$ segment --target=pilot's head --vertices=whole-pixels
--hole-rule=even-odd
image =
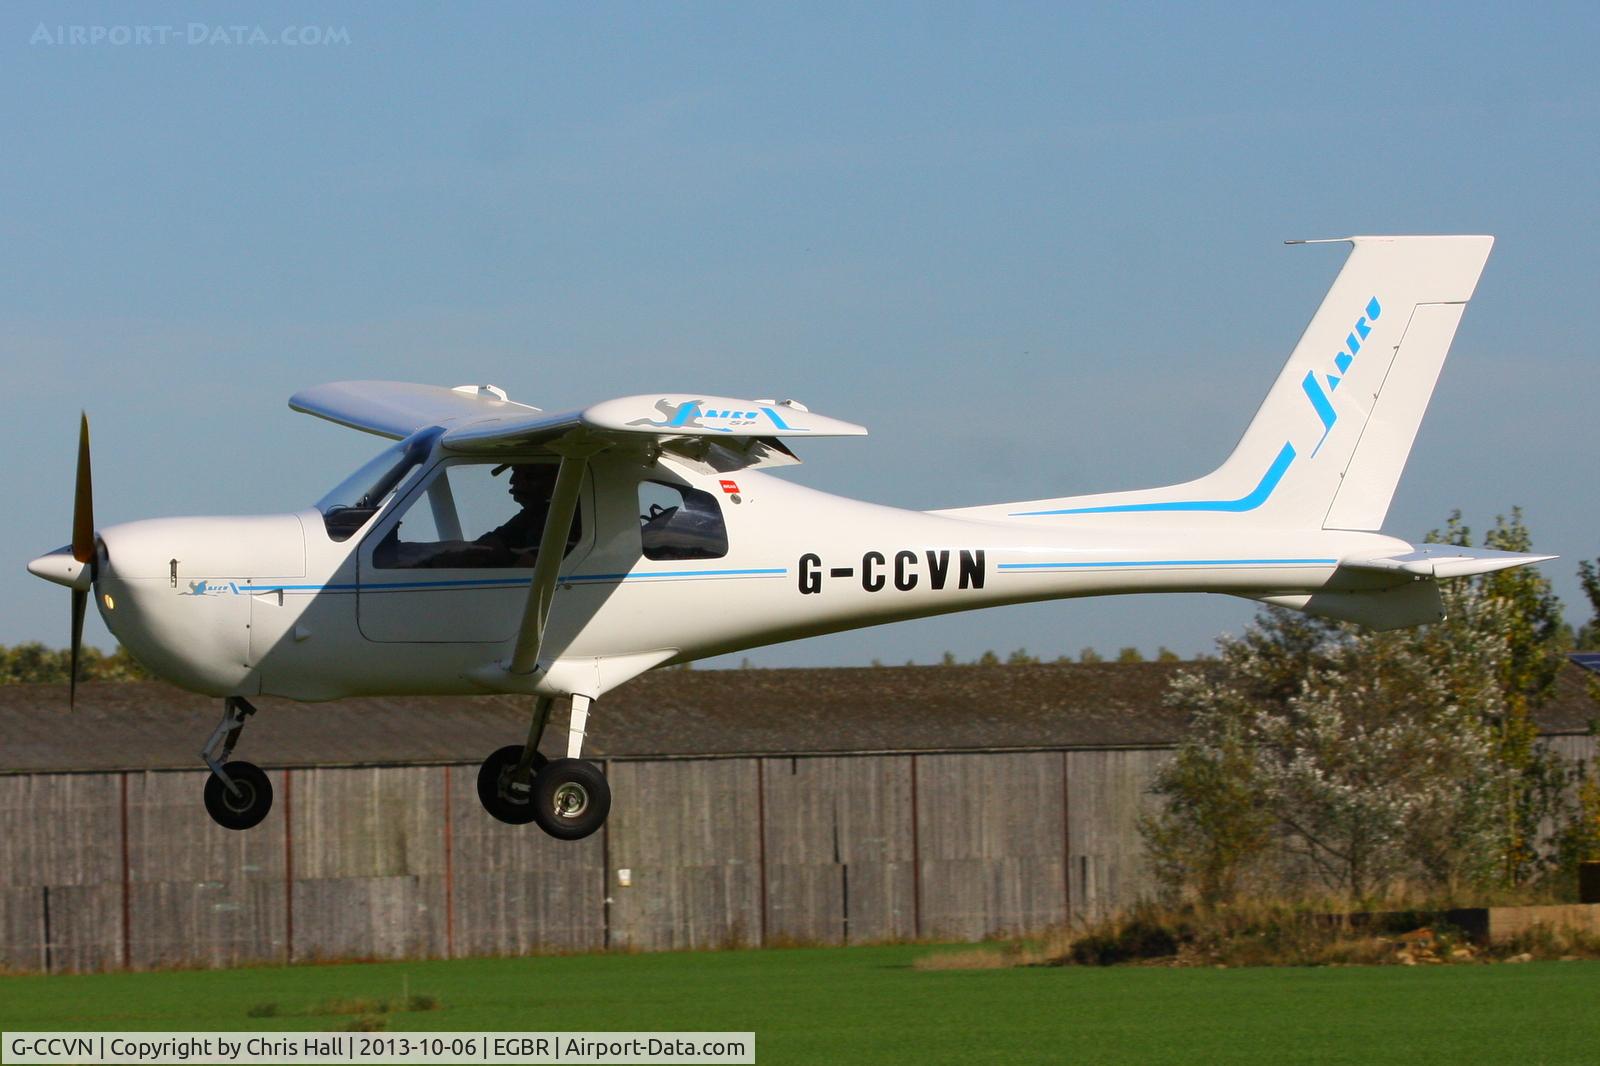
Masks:
[[[548,503],[553,490],[556,473],[556,465],[547,463],[514,464],[510,470],[509,491],[514,500],[523,507]]]

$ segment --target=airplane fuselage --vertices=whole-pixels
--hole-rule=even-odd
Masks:
[[[1257,597],[1312,593],[1328,587],[1340,559],[1355,552],[1404,549],[1404,542],[1370,532],[1240,529],[1235,525],[1156,530],[1120,527],[1111,516],[1003,521],[889,507],[819,492],[758,471],[706,472],[691,462],[602,453],[591,460],[580,503],[582,535],[564,560],[534,691],[585,693],[593,698],[651,667],[830,632],[982,607],[1079,596],[1145,592],[1207,591]],[[521,622],[531,570],[444,568],[383,570],[372,565],[374,548],[410,507],[421,506],[431,472],[449,455],[436,449],[356,533],[335,540],[318,509],[280,515],[158,519],[102,528],[105,555],[96,584],[96,603],[113,634],[162,676],[191,690],[219,696],[265,694],[317,701],[354,695],[484,693],[483,666],[508,658]],[[641,555],[639,489],[641,482],[684,484],[715,499],[726,527],[726,552],[715,558],[652,560]]]

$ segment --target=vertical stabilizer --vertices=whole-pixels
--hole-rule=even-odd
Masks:
[[[1353,251],[1232,457],[1215,473],[1248,480],[1290,455],[1280,483],[1262,502],[1260,517],[1295,526],[1372,530],[1380,528],[1467,301],[1471,298],[1493,242],[1488,236],[1444,237],[1352,237]]]
[[[1107,515],[1124,524],[1167,526],[1206,524],[1246,515],[1256,524],[1276,527],[1375,530],[1381,526],[1462,313],[1475,288],[1494,240],[1488,236],[1380,236],[1348,238],[1354,249],[1233,453],[1216,471],[1198,480],[1162,488],[1007,505],[1002,513],[1013,518]],[[967,512],[995,512],[1001,508],[977,508]]]

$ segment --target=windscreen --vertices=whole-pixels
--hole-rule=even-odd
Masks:
[[[392,446],[374,457],[317,502],[316,507],[322,513],[328,534],[334,541],[344,541],[365,525],[412,470],[427,457],[440,430],[434,426]]]

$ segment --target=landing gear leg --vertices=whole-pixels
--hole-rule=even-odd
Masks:
[[[579,759],[585,734],[590,698],[575,694],[571,698],[567,757],[550,763],[538,772],[533,782],[532,803],[534,819],[546,833],[558,839],[575,840],[589,836],[600,828],[608,815],[611,802],[609,786],[599,766]]]
[[[549,761],[537,750],[548,722],[554,701],[552,697],[540,696],[536,700],[527,741],[522,745],[508,745],[492,753],[481,766],[478,778],[478,791],[481,804],[495,818],[509,824],[525,824],[534,819],[531,797],[534,779]]]
[[[229,697],[224,700],[223,716],[201,752],[201,757],[212,772],[205,785],[204,800],[208,813],[217,824],[233,830],[248,829],[260,823],[270,810],[273,798],[271,784],[265,773],[250,762],[228,760],[241,735],[246,718],[257,710],[244,697]]]

